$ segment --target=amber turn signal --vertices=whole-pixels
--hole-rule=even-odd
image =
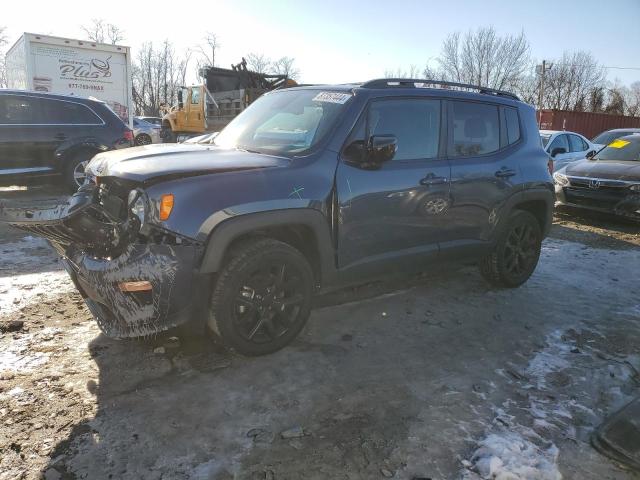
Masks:
[[[165,194],[161,196],[159,218],[160,216],[160,220],[164,221],[168,219],[171,213],[174,203],[174,194]]]
[[[126,282],[121,282],[118,284],[119,288],[122,292],[133,292],[152,291],[152,284],[148,281],[128,281]]]

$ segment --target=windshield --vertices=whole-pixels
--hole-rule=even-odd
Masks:
[[[594,159],[599,160],[635,161],[640,161],[640,136],[636,136],[639,138],[627,139],[624,138],[615,140],[600,151]]]
[[[264,95],[239,115],[216,136],[214,143],[225,148],[234,148],[276,155],[301,155],[312,149],[329,131],[334,124],[344,105],[353,95],[349,92],[333,92],[313,90],[290,90]]]
[[[546,147],[551,137],[551,135],[547,134],[541,134],[540,136],[543,148],[547,148]]]
[[[613,132],[609,131],[605,131],[592,139],[592,142],[598,144],[603,145],[607,145],[617,138],[619,138],[630,134],[634,132],[622,131],[617,131]]]

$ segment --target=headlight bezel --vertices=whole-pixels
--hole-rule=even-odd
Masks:
[[[139,189],[135,189],[130,191],[127,199],[127,203],[130,214],[138,218],[140,222],[140,227],[144,225],[147,219],[148,215],[148,201],[146,195],[143,190]]]
[[[629,188],[632,192],[636,193],[640,193],[640,184],[632,184],[634,185],[630,185]]]

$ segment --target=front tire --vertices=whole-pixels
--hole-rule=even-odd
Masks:
[[[242,244],[233,252],[232,257],[219,274],[210,302],[208,325],[211,330],[225,345],[243,355],[256,356],[272,353],[289,344],[303,328],[310,314],[314,278],[312,270],[307,260],[298,250],[283,242],[268,238],[251,240]]]
[[[493,251],[479,262],[480,273],[490,284],[500,287],[515,288],[527,281],[534,271],[537,265],[541,248],[542,235],[541,228],[536,218],[529,211],[515,210],[509,218],[501,234]]]

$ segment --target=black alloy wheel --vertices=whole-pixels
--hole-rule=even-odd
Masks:
[[[480,271],[484,278],[491,284],[502,287],[518,287],[528,280],[535,270],[540,256],[542,236],[541,226],[536,217],[527,211],[515,210],[510,216],[503,227],[493,251],[479,262]]]
[[[296,249],[285,243],[272,239],[253,239],[236,248],[231,259],[220,272],[215,285],[210,304],[209,327],[226,345],[244,355],[260,355],[275,352],[291,342],[304,326],[309,316],[314,282],[313,272],[305,257]]]

